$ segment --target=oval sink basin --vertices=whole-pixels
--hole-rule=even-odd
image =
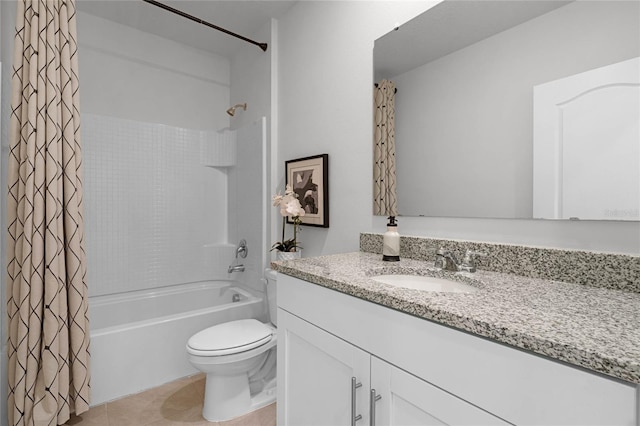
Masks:
[[[477,291],[477,288],[467,284],[446,279],[426,276],[412,275],[381,275],[370,277],[375,281],[397,287],[437,292],[470,293]]]

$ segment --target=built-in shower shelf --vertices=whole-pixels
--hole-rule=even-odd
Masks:
[[[201,137],[201,164],[208,167],[228,167],[235,166],[236,162],[236,131],[225,129],[217,132],[202,132]]]

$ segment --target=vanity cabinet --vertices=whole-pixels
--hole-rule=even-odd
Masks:
[[[450,328],[283,274],[278,275],[278,424],[282,426],[323,425],[370,425],[372,404],[377,425],[433,425],[444,424],[495,425],[508,424],[537,425],[616,425],[639,426],[637,408],[640,403],[637,385],[594,373]],[[382,397],[374,403],[373,391]]]
[[[278,370],[278,401],[286,401],[286,404],[278,404],[278,423],[282,425],[351,425],[351,418],[362,412],[368,404],[369,375],[370,371],[369,354],[334,336],[283,310],[278,309]],[[352,413],[352,397],[355,401],[354,408],[357,413]],[[286,411],[280,411],[281,407],[286,407]]]
[[[434,386],[426,381],[404,371],[376,357],[371,357],[371,397],[375,394],[381,397],[374,405],[375,413],[375,423],[370,424],[397,426],[418,425],[422,426],[449,425],[508,425],[508,423]]]
[[[279,379],[280,387],[278,421],[280,425],[405,425],[418,425],[422,426],[456,424],[483,425],[507,425],[507,423],[462,400],[451,395],[424,381],[281,309],[278,311],[279,349],[279,367],[284,373]]]

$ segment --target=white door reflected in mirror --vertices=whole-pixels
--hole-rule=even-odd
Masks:
[[[534,218],[614,220],[640,220],[640,57],[567,77],[534,87]]]

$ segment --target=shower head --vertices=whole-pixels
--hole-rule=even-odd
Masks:
[[[236,104],[235,106],[231,107],[226,111],[228,115],[232,116],[232,118],[235,114],[237,108],[242,107],[242,108],[245,112],[247,108],[247,103],[242,103],[244,104]]]

